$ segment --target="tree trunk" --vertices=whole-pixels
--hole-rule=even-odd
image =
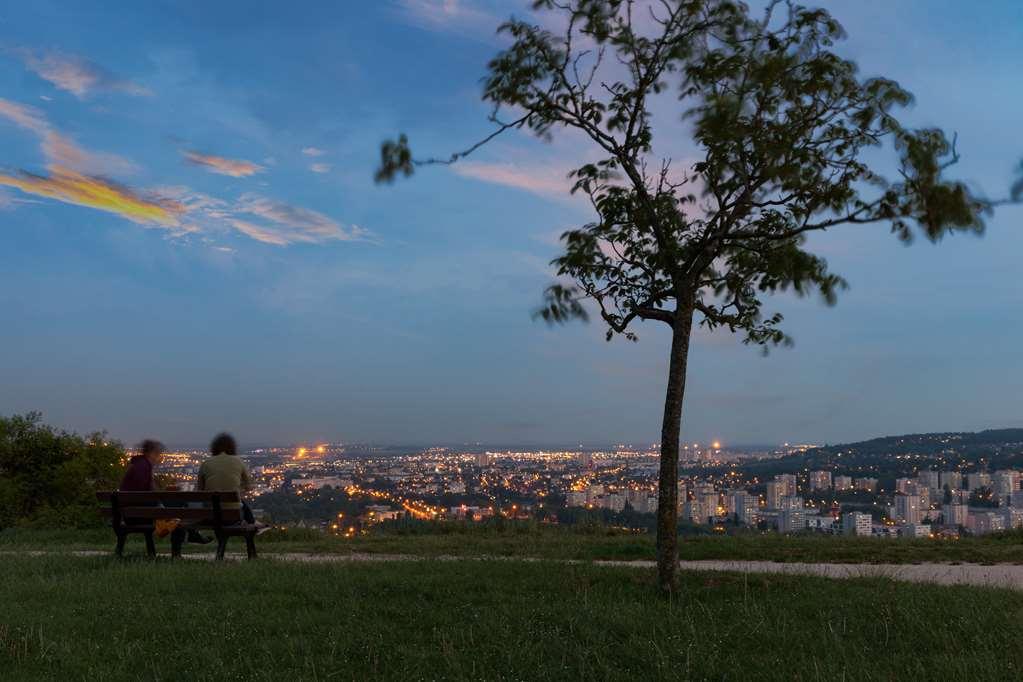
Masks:
[[[693,316],[693,296],[681,298],[673,329],[669,370],[662,425],[660,457],[657,519],[657,552],[658,586],[663,593],[670,594],[677,590],[678,556],[678,467],[682,411],[686,377],[687,363]]]

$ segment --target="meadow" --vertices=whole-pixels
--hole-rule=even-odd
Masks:
[[[0,666],[5,680],[203,680],[670,679],[759,680],[1018,679],[1023,672],[1023,594],[995,589],[904,584],[881,579],[829,580],[803,577],[684,572],[682,596],[671,601],[656,595],[653,570],[552,562],[464,561],[301,563],[270,560],[211,562],[4,554],[0,559]]]

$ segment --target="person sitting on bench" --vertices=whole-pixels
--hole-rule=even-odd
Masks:
[[[119,487],[119,491],[132,492],[150,492],[155,490],[153,471],[155,467],[159,465],[165,450],[164,446],[161,442],[151,439],[146,439],[139,446],[140,454],[133,456],[130,460]],[[197,530],[191,529],[187,531],[187,538],[189,542],[199,544],[209,543],[213,539],[204,537]],[[177,529],[173,532],[178,533],[181,529]],[[138,522],[145,523],[143,519]]]
[[[216,491],[237,492],[240,496],[251,487],[251,478],[247,466],[237,455],[237,446],[233,437],[225,432],[214,437],[210,447],[211,457],[201,464],[198,476],[197,491]],[[254,524],[255,520],[252,511],[244,500],[241,503],[242,517],[247,524]],[[237,505],[226,506],[224,508],[237,508]]]

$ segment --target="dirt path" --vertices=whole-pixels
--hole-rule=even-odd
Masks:
[[[683,570],[806,575],[840,579],[847,578],[880,577],[903,581],[952,585],[973,585],[1023,590],[1023,565],[1007,564],[984,565],[978,564],[945,564],[937,563],[901,564],[788,563],[763,561],[735,561],[702,560],[680,562]],[[281,561],[324,563],[405,561],[425,561],[430,560],[451,561],[490,560],[539,562],[546,560],[537,558],[495,557],[470,557],[448,556],[424,557],[412,555],[355,553],[351,554],[296,553],[263,553],[260,557]],[[65,552],[39,551],[0,551],[0,561],[5,556],[46,556],[55,555],[87,557],[110,556],[110,551],[90,550]],[[588,561],[554,560],[563,563],[591,563],[595,565],[648,569],[656,566],[654,561],[616,561],[606,560]],[[194,560],[212,560],[212,554],[185,554],[184,558]],[[244,554],[230,553],[226,557],[231,560],[244,560]]]

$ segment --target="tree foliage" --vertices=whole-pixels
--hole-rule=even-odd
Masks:
[[[611,336],[635,337],[630,325],[637,319],[675,323],[679,307],[695,310],[701,324],[741,333],[748,344],[786,343],[780,315],[763,312],[764,295],[788,289],[802,295],[818,291],[829,304],[847,283],[806,247],[807,235],[844,225],[886,224],[899,239],[910,242],[916,233],[934,242],[954,231],[983,232],[983,217],[995,203],[974,195],[964,183],[946,178],[946,170],[959,159],[954,140],[938,129],[910,129],[896,115],[913,97],[892,79],[861,77],[855,64],[831,51],[845,32],[826,11],[775,1],[757,18],[744,4],[723,0],[680,0],[646,3],[623,0],[537,0],[533,9],[558,11],[568,24],[559,33],[515,18],[499,27],[512,43],[489,63],[482,98],[492,104],[497,131],[483,141],[446,159],[415,160],[406,137],[384,143],[378,182],[412,174],[417,165],[455,162],[507,129],[524,129],[546,139],[561,127],[582,132],[602,156],[573,170],[574,191],[589,197],[596,219],[562,235],[564,253],[554,261],[560,280],[548,288],[541,316],[552,323],[588,316],[584,301],[593,301]],[[659,96],[671,96],[699,151],[697,160],[683,168],[655,152],[656,132],[650,104]],[[871,152],[877,147],[894,153],[894,177],[887,177]]]
[[[42,423],[39,413],[30,413],[24,416],[0,417],[0,528],[21,524],[60,526],[96,525],[100,520],[94,495],[95,490],[116,488],[123,471],[125,452],[120,443],[108,441],[103,433],[95,433],[87,437],[54,429]]]

